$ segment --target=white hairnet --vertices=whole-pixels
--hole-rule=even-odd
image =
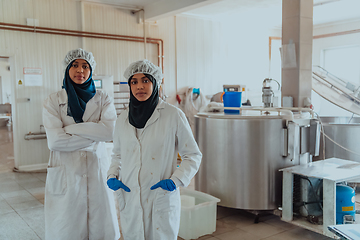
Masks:
[[[162,73],[161,68],[155,65],[145,58],[144,60],[140,60],[132,63],[128,66],[124,73],[124,77],[125,77],[127,81],[135,74],[139,73],[148,74],[152,76],[156,79],[158,87],[160,87],[162,80],[163,76]]]
[[[87,61],[90,65],[93,72],[96,66],[96,62],[92,53],[93,52],[88,52],[80,48],[77,49],[73,50],[72,50],[67,53],[63,62],[65,68],[73,61],[77,59],[83,59]]]

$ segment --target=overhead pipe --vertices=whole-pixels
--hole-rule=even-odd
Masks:
[[[59,32],[75,33],[82,34],[97,35],[102,36],[117,37],[121,38],[138,39],[143,39],[143,37],[131,36],[125,35],[111,34],[92,32],[83,31],[73,30],[64,29],[52,28],[42,27],[36,26],[32,26],[17,24],[15,24],[0,22],[0,25],[7,26],[17,27],[21,28],[34,29],[34,32],[38,32],[38,30],[45,30]],[[159,40],[157,39],[152,39],[155,40]]]
[[[338,36],[345,35],[349,34],[358,33],[360,32],[360,29],[353,29],[355,30],[351,30],[339,32],[332,33],[319,35],[312,37],[315,39],[323,38],[328,37]]]
[[[52,28],[32,26],[25,25],[0,22],[0,29],[7,30],[39,33],[48,34],[61,35],[65,36],[82,37],[103,39],[110,40],[130,41],[133,42],[145,42],[143,37],[131,36],[125,35],[111,34],[92,32],[82,31],[63,29]],[[146,43],[157,44],[158,46],[158,66],[161,66],[163,73],[164,71],[164,53],[163,40],[155,38],[146,38]],[[161,44],[161,49],[160,47]]]

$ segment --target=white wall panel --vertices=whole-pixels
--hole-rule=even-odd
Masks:
[[[4,19],[7,19],[12,23],[20,24],[21,23],[19,17],[18,19],[19,9],[19,0],[10,1],[2,0],[2,5],[4,6],[0,9],[2,9],[2,13],[4,17]]]
[[[166,94],[170,96],[169,102],[174,102],[176,89],[179,90],[184,87],[200,87],[204,94],[212,94],[221,91],[222,86],[221,81],[221,71],[220,64],[223,60],[221,49],[221,31],[219,22],[184,16],[176,16],[176,18],[172,17],[167,18],[158,22],[161,36],[164,40],[165,51],[165,88]]]
[[[179,90],[184,87],[193,87],[200,88],[204,94],[209,95],[222,91],[223,84],[244,84],[254,92],[253,97],[256,104],[261,103],[261,93],[262,81],[269,76],[268,53],[268,49],[269,29],[261,24],[255,17],[247,20],[233,14],[232,18],[216,21],[203,19],[181,15],[176,17],[175,23],[173,17],[158,21],[161,37],[165,42],[165,66],[170,66],[170,68],[165,68],[165,77],[168,78],[165,82],[165,86],[166,94],[170,96],[169,102],[174,102],[176,89]],[[173,64],[176,68],[172,68]]]
[[[175,38],[175,17],[167,17],[169,18],[162,19],[156,22],[158,26],[157,30],[160,37],[164,42],[164,82],[163,87],[165,95],[169,96],[168,102],[175,102],[176,82],[176,73]]]
[[[95,73],[101,75],[111,72],[114,77],[114,81],[123,81],[123,73],[126,67],[132,62],[144,58],[144,43],[138,42],[121,41],[115,40],[92,39],[86,38],[85,41],[86,49],[92,50],[97,61],[99,63]],[[136,24],[136,15],[131,14],[130,10],[126,10],[118,9],[107,6],[92,4],[85,4],[84,6],[86,14],[85,23],[85,31],[96,32],[102,32],[112,34],[128,35],[133,36],[143,37],[143,24]],[[148,59],[156,64],[157,64],[157,44],[147,44]],[[146,37],[158,38],[158,35],[154,35],[153,32],[148,32]],[[95,18],[92,16],[98,16]]]
[[[222,90],[222,85],[228,82],[223,77],[227,59],[225,51],[227,40],[223,35],[222,24],[221,22],[179,15],[181,16],[171,17],[158,21],[159,29],[159,34],[164,41],[165,63],[165,82],[164,86],[165,92],[169,97],[168,102],[175,103],[176,90],[180,90],[185,87],[191,87],[200,88],[202,92],[206,95],[214,94]]]

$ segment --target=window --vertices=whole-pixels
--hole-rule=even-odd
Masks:
[[[360,86],[360,46],[343,46],[341,47],[324,49],[322,50],[321,65],[325,69],[332,74],[346,82],[350,82],[356,86]],[[319,115],[324,116],[346,116],[350,117],[352,113],[337,106],[324,99],[318,95],[313,91],[312,97],[312,101],[316,111]]]
[[[331,73],[347,82],[350,82],[357,86],[360,86],[360,46],[350,46],[346,47],[327,49],[323,49],[323,65],[326,70]]]

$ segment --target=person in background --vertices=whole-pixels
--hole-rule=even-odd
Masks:
[[[120,222],[123,236],[125,240],[176,240],[179,231],[181,203],[179,187],[187,187],[199,168],[201,161],[202,155],[196,143],[184,113],[179,109],[165,102],[159,98],[159,89],[162,79],[161,69],[147,60],[140,60],[129,65],[124,74],[130,87],[130,99],[129,108],[120,113],[116,123],[114,135],[114,146],[111,164],[108,174],[108,187],[117,192],[120,214]],[[178,151],[182,159],[181,165],[177,168],[177,157]]]
[[[110,162],[108,158],[105,142],[112,140],[114,127],[116,119],[116,111],[112,100],[107,93],[96,89],[92,77],[96,64],[92,53],[79,48],[68,52],[63,63],[66,68],[63,83],[63,89],[50,95],[44,102],[43,115],[43,122],[47,137],[47,141],[50,152],[45,191],[45,238],[49,240],[70,239],[117,240],[120,236],[116,214],[114,193],[106,187],[107,173]]]

